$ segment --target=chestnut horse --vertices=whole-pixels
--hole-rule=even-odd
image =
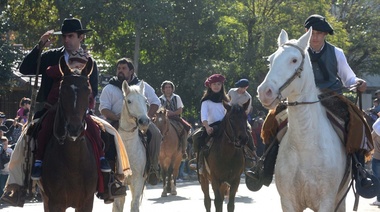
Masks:
[[[161,174],[163,182],[163,191],[160,197],[166,197],[168,192],[172,195],[177,195],[176,186],[176,179],[178,175],[182,157],[181,149],[179,143],[179,135],[175,128],[172,124],[170,120],[167,115],[167,110],[164,108],[160,108],[157,112],[153,122],[157,127],[160,131],[163,136],[163,140],[160,147],[159,161]]]
[[[240,183],[240,177],[244,169],[245,158],[244,160],[243,146],[248,142],[247,121],[247,116],[245,112],[249,105],[249,101],[242,106],[234,103],[231,107],[228,103],[222,102],[227,112],[219,127],[215,136],[211,137],[212,144],[207,155],[205,152],[203,172],[199,176],[202,190],[204,194],[204,204],[207,212],[210,212],[211,206],[211,201],[209,193],[209,182],[211,181],[212,188],[215,196],[214,204],[217,212],[222,212],[225,192],[229,189],[229,199],[227,207],[228,212],[233,212],[236,192]]]
[[[74,208],[78,212],[87,212],[92,211],[93,206],[94,194],[97,190],[97,184],[98,178],[96,161],[91,143],[84,135],[86,125],[85,118],[88,107],[91,89],[88,83],[88,76],[92,73],[93,62],[90,57],[85,67],[80,74],[77,70],[74,74],[67,65],[63,56],[60,59],[60,69],[63,74],[55,120],[53,124],[53,135],[46,147],[41,179],[38,182],[41,189],[45,211],[63,212],[70,207]]]

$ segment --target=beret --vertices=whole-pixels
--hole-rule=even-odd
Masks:
[[[332,35],[334,34],[332,26],[326,21],[325,17],[315,14],[310,16],[305,20],[304,27],[308,29],[311,27],[315,30],[323,32],[326,32]]]
[[[238,87],[246,87],[250,84],[249,83],[248,79],[241,79],[235,83],[235,86]]]
[[[219,74],[214,74],[210,76],[209,76],[204,83],[204,86],[207,87],[208,87],[213,83],[219,82],[224,83],[225,79],[225,77],[223,75]]]

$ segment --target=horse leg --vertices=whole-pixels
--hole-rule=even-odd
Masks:
[[[139,207],[142,199],[143,189],[144,191],[145,182],[146,178],[141,176],[135,175],[135,179],[136,177],[137,179],[131,181],[131,185],[134,187],[130,186],[132,196],[131,207],[131,212],[137,212],[139,211]]]
[[[125,199],[125,197],[123,196],[121,197],[115,198],[113,203],[112,212],[122,212],[124,207]]]
[[[83,206],[83,207],[79,209],[75,209],[75,212],[92,212],[93,207],[94,195],[92,195],[91,198],[89,198]]]
[[[163,185],[163,190],[161,196],[162,197],[167,197],[168,189],[167,191],[168,184],[167,177],[168,179],[167,175],[167,171],[163,166],[161,170]]]
[[[223,186],[218,182],[215,180],[213,181],[212,182],[212,188],[214,192],[215,200],[214,198],[215,211],[218,212],[222,212],[223,208],[224,195],[225,189],[222,189]]]
[[[204,194],[204,203],[206,211],[206,212],[210,212],[211,210],[211,199],[209,193],[209,182],[207,178],[207,176],[202,175],[198,176],[200,177],[201,188]]]
[[[124,207],[125,201],[125,196],[123,196],[121,197],[115,198],[113,204],[112,211],[115,212],[122,212]],[[127,178],[125,178],[123,184],[123,185],[127,185]]]
[[[235,203],[235,196],[239,186],[240,180],[239,178],[236,183],[235,181],[230,187],[227,187],[227,191],[229,190],[228,196],[229,200],[227,206],[227,211],[229,212],[233,212],[235,208],[234,201]]]

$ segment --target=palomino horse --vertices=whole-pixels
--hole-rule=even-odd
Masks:
[[[282,209],[286,212],[300,212],[307,208],[317,211],[345,211],[345,194],[350,178],[343,180],[348,162],[345,148],[327,117],[325,108],[321,104],[318,99],[319,92],[314,81],[314,75],[307,49],[312,32],[311,28],[297,40],[289,40],[286,32],[282,30],[278,39],[278,50],[268,58],[270,69],[264,80],[258,88],[259,99],[265,108],[274,109],[284,97],[288,106],[288,129],[281,141],[275,169],[275,182],[281,198]]]
[[[170,121],[167,115],[167,110],[164,108],[160,108],[157,112],[153,122],[157,127],[160,131],[163,136],[163,140],[160,147],[159,161],[161,174],[163,181],[163,191],[160,197],[166,197],[168,192],[172,195],[177,195],[176,186],[176,179],[178,175],[179,171],[179,167],[182,159],[182,155],[181,150],[179,143],[179,136],[176,130]]]
[[[247,123],[247,116],[245,112],[249,105],[249,101],[242,106],[235,104],[231,106],[224,102],[223,104],[227,112],[216,133],[211,139],[212,144],[207,155],[205,152],[205,158],[203,171],[199,176],[202,190],[204,194],[204,204],[207,212],[210,212],[211,206],[211,201],[209,193],[209,182],[211,181],[212,188],[215,196],[214,204],[217,212],[221,212],[223,208],[224,195],[230,186],[228,206],[227,204],[228,212],[233,212],[235,207],[234,203],[237,190],[240,183],[240,177],[244,169],[244,158],[243,147],[248,140]],[[202,160],[203,158],[198,159]]]
[[[131,192],[132,201],[130,210],[134,212],[139,211],[139,207],[141,202],[146,179],[145,168],[147,160],[146,155],[146,149],[139,135],[139,129],[145,132],[151,123],[147,113],[146,97],[144,95],[144,82],[142,81],[138,87],[138,85],[128,86],[128,82],[124,81],[122,87],[124,97],[123,104],[123,108],[121,113],[120,124],[118,130],[128,154],[129,161],[131,165],[132,175],[124,180],[124,185],[128,185]],[[125,196],[120,198],[116,198],[113,204],[113,212],[122,212],[125,201]]]
[[[44,162],[41,179],[39,183],[42,193],[45,211],[64,211],[71,206],[79,212],[85,212],[92,211],[93,206],[94,194],[97,190],[97,184],[98,178],[96,161],[91,143],[84,135],[86,125],[85,118],[91,92],[91,89],[88,83],[88,76],[92,73],[93,62],[91,57],[80,75],[71,72],[65,61],[64,57],[60,58],[60,68],[64,75],[61,85],[59,98],[54,125],[53,136],[47,145],[44,157]]]

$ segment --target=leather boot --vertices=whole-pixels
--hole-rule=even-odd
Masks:
[[[0,200],[2,201],[0,202],[4,202],[13,206],[22,207],[24,206],[26,194],[26,190],[21,186],[17,184],[8,184],[3,195]]]
[[[187,151],[186,153],[187,145],[187,139],[188,133],[183,131],[180,137],[180,140],[181,144],[180,142],[182,153],[182,159],[185,160],[188,158]]]

